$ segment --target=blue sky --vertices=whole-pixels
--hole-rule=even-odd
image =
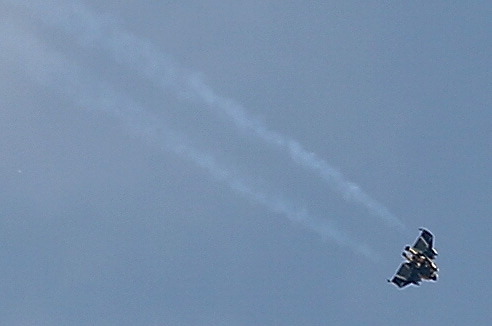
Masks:
[[[301,1],[226,3],[222,1],[106,2],[101,1],[0,1],[0,122],[1,182],[2,292],[0,322],[9,325],[256,325],[465,324],[486,325],[492,322],[488,255],[490,251],[491,143],[490,6],[480,3],[360,3],[349,1],[307,4]],[[440,281],[400,290],[386,283],[401,262],[400,251],[415,240],[421,225],[435,233]]]

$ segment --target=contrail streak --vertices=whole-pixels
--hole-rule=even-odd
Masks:
[[[83,69],[70,62],[64,55],[48,48],[33,35],[7,22],[3,22],[0,26],[4,32],[0,37],[0,57],[17,65],[34,81],[56,91],[56,93],[73,101],[81,107],[109,114],[119,119],[129,132],[164,150],[173,152],[186,159],[207,172],[212,178],[226,185],[236,193],[252,201],[265,207],[272,212],[284,216],[291,221],[317,233],[322,239],[331,240],[340,246],[349,248],[353,252],[374,261],[380,258],[371,248],[354,240],[344,232],[338,229],[331,221],[318,218],[308,213],[306,209],[276,194],[269,193],[255,187],[233,171],[218,163],[212,155],[200,151],[187,144],[181,136],[166,126],[149,112],[130,98],[117,92],[106,83],[90,77]]]
[[[333,190],[342,194],[345,200],[361,205],[366,208],[369,213],[379,218],[388,226],[404,230],[405,226],[399,218],[394,215],[384,206],[372,198],[356,184],[346,179],[341,172],[330,165],[316,154],[309,151],[295,139],[270,129],[262,122],[250,116],[244,107],[233,100],[220,95],[210,87],[196,74],[187,73],[146,39],[139,38],[129,32],[125,32],[113,18],[92,12],[80,2],[58,1],[45,1],[37,2],[29,0],[27,6],[34,10],[45,23],[61,28],[75,38],[80,45],[86,47],[96,47],[108,52],[116,62],[126,65],[166,89],[173,87],[178,94],[184,93],[203,102],[212,110],[221,115],[228,117],[236,126],[239,130],[255,136],[268,144],[284,150],[296,164],[319,175]]]

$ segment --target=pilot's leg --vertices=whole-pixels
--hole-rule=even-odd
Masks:
[[[410,262],[412,261],[412,257],[410,256],[405,252],[404,253],[403,251],[402,256]]]
[[[418,255],[418,252],[413,248],[409,248],[408,251],[414,255]]]

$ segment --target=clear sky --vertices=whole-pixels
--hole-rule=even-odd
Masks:
[[[492,322],[491,275],[492,124],[491,5],[477,1],[407,2],[307,1],[190,1],[0,0],[0,220],[1,254],[0,324],[11,325],[430,325],[488,325]],[[401,250],[415,240],[422,225],[435,233],[440,281],[400,290],[387,282],[402,261]]]

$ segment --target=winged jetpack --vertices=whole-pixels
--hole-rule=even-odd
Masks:
[[[401,255],[407,260],[402,263],[392,280],[386,280],[393,283],[400,288],[402,288],[410,284],[419,285],[422,280],[429,280],[436,281],[438,277],[438,268],[434,261],[438,251],[433,246],[433,235],[427,230],[420,228],[421,233],[412,247],[406,245],[405,250]]]

